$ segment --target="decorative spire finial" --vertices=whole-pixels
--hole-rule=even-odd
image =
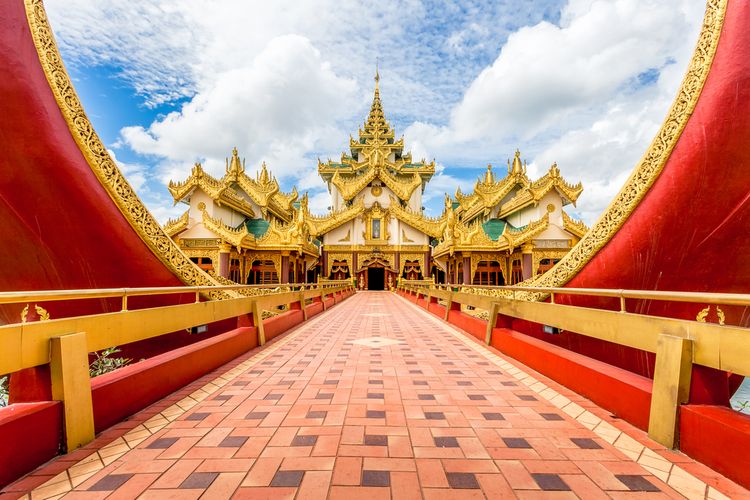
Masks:
[[[376,72],[374,80],[375,80],[376,85],[375,86],[377,92],[379,89],[379,78],[380,80],[379,73],[379,57],[376,57]]]
[[[237,174],[245,170],[240,160],[238,155],[238,151],[235,146],[232,151],[232,159],[227,161],[226,171],[229,173]]]
[[[513,174],[519,174],[523,173],[523,169],[522,164],[520,157],[521,155],[520,150],[517,149],[515,153],[512,165],[511,172]]]

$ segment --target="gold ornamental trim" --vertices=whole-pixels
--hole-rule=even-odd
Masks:
[[[353,267],[353,253],[329,253],[327,257],[327,263],[326,276],[330,276],[332,269],[334,259],[340,262],[345,261],[349,269],[350,275],[354,272]]]
[[[217,282],[191,262],[167,234],[143,204],[111,158],[89,120],[76,93],[63,63],[41,0],[25,0],[26,16],[42,69],[61,112],[75,141],[89,166],[127,221],[152,252],[173,273],[185,284],[199,286],[218,286]],[[218,291],[207,293],[212,298],[228,298],[237,294]]]
[[[420,266],[420,269],[423,276],[426,276],[427,274],[425,267],[425,257],[424,253],[401,253],[399,256],[399,276],[403,276],[407,260],[410,261],[417,261]]]
[[[168,236],[172,237],[187,229],[189,221],[189,208],[181,216],[176,219],[168,219],[163,228],[165,232]]]
[[[727,7],[727,0],[708,0],[702,27],[697,45],[678,93],[661,128],[621,190],[602,215],[576,246],[556,265],[548,272],[531,282],[529,286],[550,287],[561,287],[571,280],[611,239],[634,211],[661,173],[697,104],[716,53]],[[541,300],[545,295],[537,293],[528,293],[525,298],[529,300]]]

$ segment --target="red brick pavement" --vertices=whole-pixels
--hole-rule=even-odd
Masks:
[[[720,476],[713,482],[686,473],[684,463],[697,466],[683,455],[652,451],[639,436],[634,439],[561,394],[500,357],[394,294],[387,292],[362,292],[309,322],[242,363],[232,362],[228,373],[172,405],[156,405],[136,427],[107,445],[99,438],[96,451],[74,465],[53,470],[54,476],[32,492],[32,497],[141,498],[366,498],[452,498],[684,498],[726,498],[718,491],[743,491]]]

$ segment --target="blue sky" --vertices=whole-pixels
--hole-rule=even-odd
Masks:
[[[200,161],[214,175],[222,175],[224,159],[236,145],[253,171],[265,160],[287,191],[294,185],[311,193],[312,206],[322,213],[329,204],[327,192],[316,174],[317,158],[338,157],[367,114],[372,95],[375,60],[380,60],[381,92],[386,114],[416,156],[437,160],[438,173],[425,192],[425,206],[433,215],[442,209],[443,192],[468,191],[489,162],[501,172],[516,148],[520,148],[533,176],[542,175],[554,160],[570,182],[584,182],[584,195],[569,211],[591,223],[614,195],[660,125],[690,58],[703,12],[691,1],[660,2],[648,0],[521,0],[454,2],[407,0],[378,2],[376,6],[351,1],[317,0],[306,2],[280,1],[269,4],[240,1],[127,2],[122,0],[47,0],[48,13],[67,66],[94,126],[152,212],[162,221],[185,210],[174,206],[164,184],[187,176],[194,161]]]

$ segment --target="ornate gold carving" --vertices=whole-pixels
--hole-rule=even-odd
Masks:
[[[355,177],[345,177],[340,171],[336,171],[331,178],[331,182],[338,190],[344,199],[348,201],[352,199],[374,180],[378,179],[384,183],[398,198],[404,201],[409,200],[414,190],[422,185],[422,179],[416,172],[408,175],[406,179],[397,178],[379,165],[376,165],[363,174]]]
[[[449,217],[453,212],[450,198],[446,194],[444,211],[439,218],[431,218],[402,207],[398,200],[392,197],[389,210],[396,218],[433,238],[438,238],[443,234]]]
[[[332,212],[324,216],[320,216],[312,215],[308,209],[307,193],[302,197],[300,210],[303,214],[311,235],[317,237],[327,233],[335,229],[343,224],[352,220],[364,211],[364,201],[360,199],[355,202],[349,207],[344,208],[338,211]]]
[[[551,204],[548,204],[546,208],[547,212],[552,213],[556,210],[554,209],[556,209],[554,204],[550,203]]]
[[[371,109],[363,129],[359,130],[358,139],[350,138],[351,155],[342,154],[341,161],[337,163],[330,160],[326,163],[319,162],[318,169],[320,175],[336,187],[346,201],[351,200],[374,180],[379,179],[401,200],[407,201],[415,190],[428,180],[435,172],[434,161],[427,165],[424,160],[414,164],[409,153],[403,154],[404,139],[394,140],[394,132],[386,120],[380,99],[377,82]],[[379,196],[373,187],[373,196]]]
[[[189,219],[189,210],[186,210],[180,217],[176,219],[169,219],[163,227],[164,231],[171,237],[172,237],[183,231],[187,228]]]
[[[353,264],[353,258],[352,253],[329,253],[327,257],[327,264],[326,277],[330,276],[334,260],[340,262],[345,261],[349,268],[350,273],[354,273],[352,268]]]
[[[549,213],[545,213],[541,218],[528,224],[522,228],[512,229],[510,225],[506,224],[500,237],[496,240],[492,240],[485,232],[479,220],[468,224],[455,220],[446,225],[443,238],[435,248],[433,254],[434,256],[451,255],[457,251],[472,251],[477,250],[488,251],[497,251],[506,250],[512,253],[514,249],[527,242],[546,229],[549,225]]]
[[[696,321],[704,323],[706,322],[706,319],[710,311],[711,305],[709,305],[703,309],[698,313],[696,317]],[[716,306],[716,311],[718,323],[720,325],[725,325],[725,313],[720,307]]]
[[[26,13],[31,33],[41,65],[56,101],[66,121],[72,136],[88,164],[130,225],[154,254],[180,279],[187,285],[217,285],[218,283],[192,263],[181,251],[141,202],[108,153],[87,117],[62,62],[41,0],[25,0]],[[208,294],[213,298],[231,297],[235,294],[218,291]]]
[[[333,252],[372,252],[379,251],[384,253],[405,252],[426,252],[432,248],[427,245],[394,245],[384,244],[362,245],[348,245],[328,244],[323,246],[326,251]]]
[[[498,218],[504,218],[520,209],[533,204],[537,204],[545,195],[554,189],[558,191],[567,201],[575,203],[583,190],[583,186],[580,182],[575,185],[570,184],[561,177],[559,168],[554,163],[545,175],[519,191],[515,196],[505,203],[501,205],[498,214]]]
[[[197,205],[197,209],[200,211],[202,211],[206,209],[206,204],[203,202],[199,202]]]
[[[276,217],[284,221],[289,221],[293,208],[292,203],[297,200],[298,194],[295,187],[289,194],[280,192],[278,182],[275,177],[268,172],[265,162],[254,179],[246,174],[244,160],[240,161],[237,149],[233,147],[231,159],[226,159],[225,175],[220,179],[216,179],[204,171],[200,163],[195,164],[190,175],[185,181],[179,182],[170,181],[168,188],[176,202],[183,200],[191,195],[196,188],[203,190],[208,196],[219,204],[228,206],[250,218],[255,218],[255,214],[251,204],[236,190],[234,186],[239,186],[261,209],[265,216],[269,211]]]
[[[374,202],[374,204],[363,212],[362,217],[365,229],[363,236],[367,244],[376,245],[381,242],[386,244],[390,239],[389,227],[390,223],[390,211],[382,208],[378,202]],[[380,233],[379,237],[373,234],[372,220],[380,220]]]
[[[399,256],[400,267],[399,270],[399,276],[403,275],[407,260],[410,261],[416,261],[419,263],[421,272],[423,276],[427,276],[427,271],[425,268],[425,257],[424,253],[401,253]]]
[[[661,128],[629,178],[616,197],[594,225],[574,248],[551,270],[532,282],[531,286],[550,287],[559,287],[564,285],[578,273],[611,239],[636,208],[661,173],[695,108],[707,77],[717,48],[727,6],[727,0],[709,0],[697,46],[676,98]],[[532,300],[543,299],[544,294],[528,294],[525,298]]]
[[[35,304],[34,307],[38,317],[38,321],[47,321],[50,319],[50,315],[48,311],[42,307]],[[26,304],[21,313],[21,323],[26,323],[28,319],[29,304]]]
[[[377,197],[381,195],[382,193],[382,187],[378,185],[379,186],[374,186],[371,188],[371,192],[374,197]]]

